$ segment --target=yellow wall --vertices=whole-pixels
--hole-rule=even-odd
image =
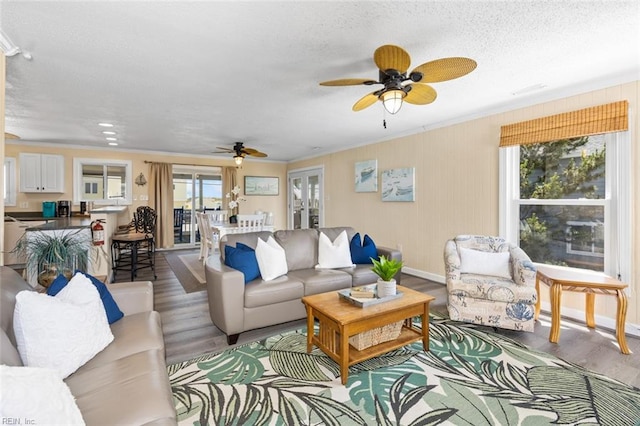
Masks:
[[[63,155],[65,160],[65,193],[59,194],[17,193],[16,207],[5,207],[7,214],[26,212],[38,212],[42,210],[42,201],[73,200],[73,158],[92,158],[126,160],[132,160],[133,177],[138,176],[142,172],[149,181],[149,165],[143,161],[193,164],[211,166],[234,166],[232,159],[227,160],[198,157],[180,157],[150,153],[144,153],[110,150],[104,150],[82,149],[74,147],[53,147],[49,145],[30,145],[18,142],[5,144],[6,157],[16,157],[16,169],[20,167],[18,153],[23,152],[58,154]],[[247,201],[242,203],[240,207],[240,213],[252,213],[256,210],[270,211],[274,213],[275,226],[279,228],[286,228],[286,197],[266,196],[247,196]],[[283,189],[286,184],[286,167],[285,163],[265,162],[258,162],[247,159],[238,171],[238,182],[244,192],[244,175],[269,176],[278,176],[280,180],[280,194],[286,194]],[[149,184],[143,186],[133,185],[133,204],[130,208],[130,212],[141,205],[146,205],[148,201],[142,201],[140,196],[148,196]],[[79,206],[75,205],[72,211],[79,211]],[[17,169],[17,184],[19,187],[19,173]],[[20,207],[24,202],[28,203],[28,207]]]
[[[413,135],[289,164],[289,170],[315,166],[325,166],[325,226],[352,225],[357,231],[370,234],[378,244],[391,247],[401,247],[406,266],[430,278],[442,279],[444,275],[443,250],[446,240],[458,234],[478,234],[497,235],[499,231],[499,134],[502,125],[608,103],[625,99],[629,101],[630,127],[632,146],[632,224],[632,265],[640,265],[640,199],[637,195],[640,178],[640,150],[638,146],[638,111],[640,82],[630,83],[452,125]],[[411,203],[393,202],[381,202],[381,193],[355,193],[354,184],[347,185],[343,182],[354,182],[354,162],[377,159],[378,171],[401,167],[416,167],[416,201]],[[640,325],[640,298],[637,290],[640,285],[640,267],[632,269],[631,289],[627,322]],[[600,296],[596,298],[596,314],[615,318],[616,298]],[[584,310],[584,295],[566,293],[563,297],[563,305],[579,310]],[[548,291],[543,291],[542,300],[548,302]]]

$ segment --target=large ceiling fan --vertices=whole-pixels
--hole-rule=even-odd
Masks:
[[[404,101],[416,105],[425,105],[433,102],[437,96],[436,91],[426,83],[432,83],[450,80],[461,77],[471,72],[476,68],[477,64],[474,60],[463,57],[454,57],[444,58],[424,63],[407,73],[410,63],[410,55],[402,48],[395,45],[383,45],[375,50],[373,58],[375,63],[379,69],[379,81],[368,79],[350,78],[321,82],[320,85],[327,86],[370,85],[380,84],[385,87],[364,96],[353,105],[353,111],[360,111],[372,105],[378,100],[382,101],[385,108],[389,113],[394,114],[399,111]]]
[[[216,153],[231,153],[235,154],[233,158],[237,166],[241,165],[243,161],[245,156],[264,157],[268,155],[257,150],[252,148],[244,147],[243,142],[236,142],[232,148],[222,147],[217,147],[218,151],[213,152]]]

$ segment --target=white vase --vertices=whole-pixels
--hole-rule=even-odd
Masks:
[[[395,295],[397,290],[396,280],[392,279],[389,281],[383,281],[382,279],[378,279],[377,284],[377,294],[378,298],[381,298],[389,296]]]

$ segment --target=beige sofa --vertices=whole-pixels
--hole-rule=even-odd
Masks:
[[[176,425],[176,414],[165,361],[164,343],[159,313],[153,310],[153,288],[150,282],[109,284],[110,292],[125,316],[110,326],[115,339],[102,351],[65,380],[73,395],[87,425]],[[0,319],[1,323],[0,346],[0,363],[10,366],[23,366],[17,349],[13,327],[13,317],[16,293],[25,290],[34,290],[12,269],[2,265],[0,275]]]
[[[330,269],[315,269],[318,259],[318,234],[322,232],[333,241],[344,229],[350,242],[356,231],[350,227],[337,227],[332,228],[293,230],[280,230],[273,232],[257,232],[242,234],[226,234],[220,242],[221,261],[208,257],[205,268],[210,315],[214,324],[225,333],[229,344],[236,344],[240,332],[304,318],[306,314],[301,298],[308,295],[375,283],[378,277],[371,270],[372,264],[359,264],[352,268]],[[288,271],[287,275],[265,282],[259,277],[245,285],[243,273],[225,265],[224,260],[225,245],[235,246],[239,242],[256,249],[258,238],[266,241],[270,235],[285,249]],[[402,260],[402,252],[384,247],[376,246],[379,255]],[[395,278],[400,284],[400,272]]]

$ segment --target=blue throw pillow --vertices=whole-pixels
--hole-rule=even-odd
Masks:
[[[106,313],[109,324],[112,324],[120,319],[125,315],[123,313],[119,308],[115,300],[114,300],[107,287],[103,282],[89,274],[76,269],[76,273],[81,273],[91,280],[98,291]],[[68,280],[65,276],[60,274],[47,289],[47,295],[54,296],[68,284]]]
[[[369,236],[365,234],[364,241],[361,243],[360,233],[356,233],[353,237],[350,243],[350,246],[352,262],[356,264],[372,264],[371,258],[378,259],[377,248],[373,240]]]
[[[244,278],[245,284],[259,277],[260,273],[255,252],[252,248],[241,243],[237,243],[235,248],[226,244],[225,249],[225,265],[240,271],[244,274]]]

